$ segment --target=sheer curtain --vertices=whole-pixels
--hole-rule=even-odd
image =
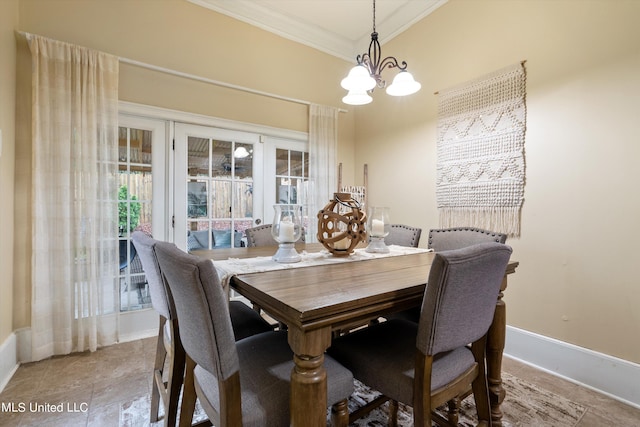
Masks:
[[[117,217],[117,163],[118,57],[34,35],[27,35],[32,61],[32,148],[33,158],[32,181],[33,208],[32,217],[32,308],[31,312],[32,360],[39,360],[54,355],[87,350],[93,351],[100,346],[114,343],[117,338],[117,278],[118,274]]]
[[[337,190],[337,176],[336,172],[337,162],[337,131],[338,109],[334,107],[311,104],[309,111],[309,174],[312,187],[309,208],[309,213],[312,220],[316,213],[327,204]],[[310,220],[309,242],[317,242],[317,221]]]

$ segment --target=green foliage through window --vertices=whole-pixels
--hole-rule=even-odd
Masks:
[[[137,203],[137,196],[133,195],[129,196],[127,186],[120,186],[118,198],[120,200],[118,204],[119,224],[119,234],[123,236],[127,231],[132,232],[137,227],[139,223],[141,206],[139,201]],[[129,219],[127,222],[127,214],[129,214]],[[129,211],[128,213],[127,205],[129,205]]]

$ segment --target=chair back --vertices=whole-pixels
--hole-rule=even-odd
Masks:
[[[135,231],[131,236],[131,240],[136,250],[148,283],[152,306],[158,313],[167,319],[173,319],[174,316],[168,302],[167,294],[154,249],[157,241],[141,231]]]
[[[465,228],[433,229],[430,230],[429,235],[428,247],[437,252],[457,249],[485,242],[491,242],[506,243],[507,235],[477,228],[463,227]]]
[[[271,234],[272,224],[265,224],[253,228],[249,228],[245,230],[247,239],[247,247],[268,246],[273,246],[277,245],[277,243]]]
[[[433,261],[424,295],[418,330],[417,347],[424,355],[433,355],[466,345],[477,340],[486,334],[492,322],[499,292],[512,251],[511,247],[495,242],[488,242],[456,250],[437,252]]]
[[[385,243],[388,245],[396,245],[410,247],[418,247],[421,234],[421,228],[406,226],[408,225],[396,224],[391,224],[389,234],[385,238]]]
[[[155,248],[157,257],[162,273],[165,277],[169,288],[169,298],[173,300],[180,324],[179,333],[184,349],[194,362],[217,377],[219,381],[223,381],[239,370],[239,363],[226,295],[221,285],[216,271],[211,260],[204,259],[185,253],[173,244],[165,242],[157,242]]]

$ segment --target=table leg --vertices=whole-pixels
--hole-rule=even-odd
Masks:
[[[331,341],[331,328],[319,329],[305,332],[289,325],[288,335],[289,343],[294,353],[294,360],[295,364],[291,376],[291,394],[290,398],[291,420],[291,426],[298,427],[326,426],[327,400],[327,376],[324,364],[324,353]]]
[[[503,351],[505,346],[506,326],[506,306],[502,299],[503,295],[503,291],[506,287],[506,276],[502,288],[499,294],[493,321],[490,327],[487,338],[487,377],[489,389],[489,395],[491,406],[491,415],[493,426],[502,426],[502,420],[503,414],[500,407],[505,397],[505,391],[502,385],[501,371]]]

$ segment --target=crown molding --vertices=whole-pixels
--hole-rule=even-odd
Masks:
[[[187,0],[190,2],[265,30],[347,61],[353,62],[356,56],[366,51],[370,41],[370,31],[368,31],[357,40],[350,39],[324,29],[311,23],[277,12],[257,2],[234,1],[224,0]],[[407,1],[383,22],[376,23],[381,45],[389,41],[406,30],[411,26],[447,2],[449,0],[433,0],[429,1]]]

